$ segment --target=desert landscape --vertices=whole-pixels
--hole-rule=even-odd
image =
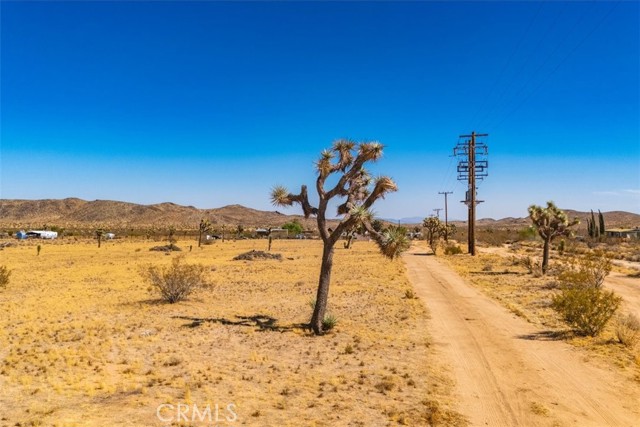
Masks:
[[[640,396],[640,332],[623,344],[617,334],[618,323],[625,315],[640,316],[640,241],[612,239],[591,243],[572,238],[561,253],[553,249],[550,263],[555,267],[603,249],[614,264],[603,285],[623,298],[620,310],[600,334],[592,337],[573,332],[552,308],[551,299],[560,290],[559,271],[540,276],[524,259],[540,260],[542,242],[531,236],[512,239],[524,220],[486,221],[479,229],[479,254],[471,258],[456,235],[446,244],[440,235],[435,254],[426,237],[413,240],[410,249],[398,259],[386,260],[367,236],[358,236],[349,249],[337,244],[328,312],[334,324],[322,337],[315,337],[308,324],[315,297],[322,242],[318,237],[269,239],[253,237],[249,224],[279,225],[302,218],[235,207],[236,217],[226,215],[228,237],[199,245],[196,224],[172,242],[180,251],[150,251],[166,242],[169,230],[155,227],[157,235],[150,235],[136,213],[154,208],[109,202],[84,202],[84,222],[69,215],[63,234],[56,240],[17,240],[10,234],[17,223],[52,224],[66,217],[55,209],[70,205],[69,201],[1,201],[6,237],[1,240],[0,263],[10,271],[10,280],[0,293],[2,310],[0,383],[3,426],[168,425],[317,425],[417,425],[549,425],[634,425],[640,414],[636,404]],[[168,268],[176,262],[201,267],[204,280],[187,298],[168,304],[148,280],[149,268]],[[97,236],[83,233],[115,216],[119,221],[112,229],[139,231],[97,244]],[[183,224],[220,211],[171,206],[172,223]],[[637,219],[638,215],[613,213],[616,225]],[[248,224],[240,236],[231,224]],[[452,245],[461,249],[459,254],[446,254]],[[233,259],[248,252],[256,256]]]
[[[640,2],[634,1],[32,1],[0,1],[0,427],[638,427],[640,419]]]

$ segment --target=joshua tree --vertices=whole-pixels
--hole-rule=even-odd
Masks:
[[[529,216],[543,241],[544,244],[543,249],[542,274],[546,274],[548,267],[550,242],[558,236],[570,236],[572,231],[568,228],[580,223],[578,219],[569,220],[566,214],[561,209],[557,208],[552,201],[548,201],[546,209],[540,206],[532,205],[528,208]]]
[[[98,243],[98,248],[102,247],[101,246],[101,241],[104,234],[104,230],[102,229],[97,229],[95,232]]]
[[[598,209],[599,221],[599,231],[601,236],[605,236],[606,229],[605,224],[604,217],[602,213]]]
[[[437,250],[438,240],[446,234],[445,224],[440,221],[438,217],[433,216],[423,219],[423,226],[426,231],[426,236],[430,247],[435,255]]]
[[[244,232],[244,226],[240,224],[238,224],[236,229],[237,233],[237,237],[240,238]]]
[[[211,229],[211,224],[209,220],[203,219],[201,219],[199,226],[199,228],[198,247],[201,247],[201,243],[202,235],[208,233]]]
[[[384,176],[372,178],[364,168],[366,162],[375,162],[381,158],[383,151],[383,145],[377,142],[364,142],[358,143],[348,140],[337,140],[330,149],[324,150],[316,164],[317,173],[316,188],[319,200],[317,207],[311,205],[308,198],[307,187],[303,184],[299,194],[290,193],[285,187],[279,186],[274,187],[271,193],[272,204],[280,206],[300,205],[306,218],[312,215],[316,216],[319,233],[324,245],[316,301],[310,325],[316,335],[323,334],[323,325],[327,304],[335,244],[344,233],[362,224],[377,243],[382,253],[389,258],[395,258],[409,246],[405,235],[400,236],[390,232],[381,234],[371,226],[372,216],[370,209],[375,202],[386,194],[397,190],[396,184],[389,178]],[[336,197],[343,202],[337,207],[337,214],[342,217],[340,223],[332,229],[327,228],[326,212],[330,201]],[[325,188],[326,180],[332,176],[336,177],[337,183],[331,188]]]
[[[174,226],[170,226],[168,229],[168,233],[167,238],[169,246],[169,247],[173,247],[176,242],[175,235],[176,230]]]

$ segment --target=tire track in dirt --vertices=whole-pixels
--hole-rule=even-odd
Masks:
[[[640,386],[625,379],[617,372],[587,363],[579,350],[538,330],[532,325],[514,315],[470,285],[449,268],[439,263],[435,257],[426,255],[415,248],[403,256],[416,293],[432,313],[429,325],[436,349],[449,364],[455,379],[460,412],[467,416],[472,426],[640,426]]]

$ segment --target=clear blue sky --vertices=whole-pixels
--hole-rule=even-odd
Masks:
[[[640,211],[640,10],[638,2],[348,2],[1,2],[1,95],[0,198],[56,198],[113,199],[147,204],[166,201],[206,208],[236,203],[271,211],[267,193],[275,183],[293,188],[315,182],[312,162],[335,138],[374,139],[386,144],[385,157],[372,169],[395,179],[400,189],[374,208],[383,217],[427,216],[445,204],[438,191],[454,191],[449,204],[451,218],[465,218],[464,185],[455,180],[455,160],[450,157],[461,133],[488,132],[490,175],[479,187],[478,217],[525,216],[527,205],[553,200],[563,208]]]

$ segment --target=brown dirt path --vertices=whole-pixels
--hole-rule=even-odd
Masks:
[[[460,412],[467,416],[472,426],[640,426],[640,386],[625,379],[615,371],[587,362],[583,353],[563,342],[555,340],[511,313],[467,283],[456,273],[416,247],[404,255],[409,277],[418,295],[429,309],[432,319],[429,326],[436,348],[449,363],[457,385]]]

